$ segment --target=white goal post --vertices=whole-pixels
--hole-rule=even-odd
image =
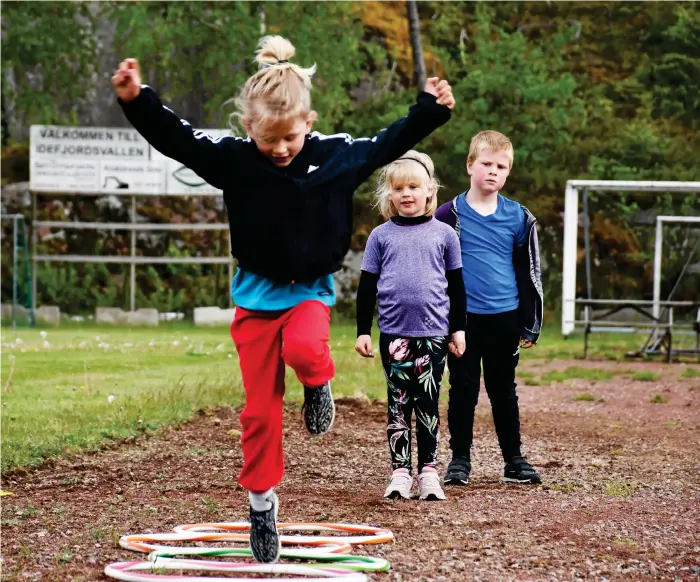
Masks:
[[[674,194],[693,192],[700,192],[700,182],[629,181],[603,180],[569,180],[566,185],[565,198],[563,256],[562,323],[562,333],[565,337],[575,330],[577,260],[578,248],[579,202],[582,192],[592,191],[635,192],[666,192]],[[661,253],[662,237],[659,233],[662,229],[663,222],[680,221],[678,217],[658,217],[656,224],[656,241],[654,275],[654,315],[659,316],[660,292]],[[689,219],[684,222],[700,222],[697,217],[680,217]]]
[[[655,249],[654,262],[653,308],[652,315],[658,319],[660,314],[661,290],[661,267],[663,238],[663,223],[679,224],[684,223],[694,223],[700,225],[700,216],[662,216],[656,216]]]

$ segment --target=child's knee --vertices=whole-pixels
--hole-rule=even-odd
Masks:
[[[301,339],[285,344],[283,351],[283,356],[285,363],[296,371],[310,369],[312,369],[319,365],[323,364],[328,356],[328,347],[325,342],[317,340],[311,340]]]

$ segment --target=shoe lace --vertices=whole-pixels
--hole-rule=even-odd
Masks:
[[[439,478],[437,473],[432,471],[426,472],[420,474],[419,480],[422,487],[426,488],[430,488],[439,487]]]
[[[392,486],[402,486],[406,485],[411,482],[411,478],[410,473],[401,472],[392,474],[391,483]]]

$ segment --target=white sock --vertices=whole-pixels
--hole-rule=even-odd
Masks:
[[[249,490],[249,495],[250,505],[254,511],[265,511],[269,510],[272,506],[272,499],[273,489],[272,488],[262,493],[255,493]]]

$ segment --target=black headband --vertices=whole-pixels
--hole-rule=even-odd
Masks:
[[[421,161],[415,158],[406,157],[402,157],[395,160],[398,161],[405,160],[412,161],[416,162],[423,166],[428,174],[429,178],[433,179],[430,171],[426,164],[425,164]]]

